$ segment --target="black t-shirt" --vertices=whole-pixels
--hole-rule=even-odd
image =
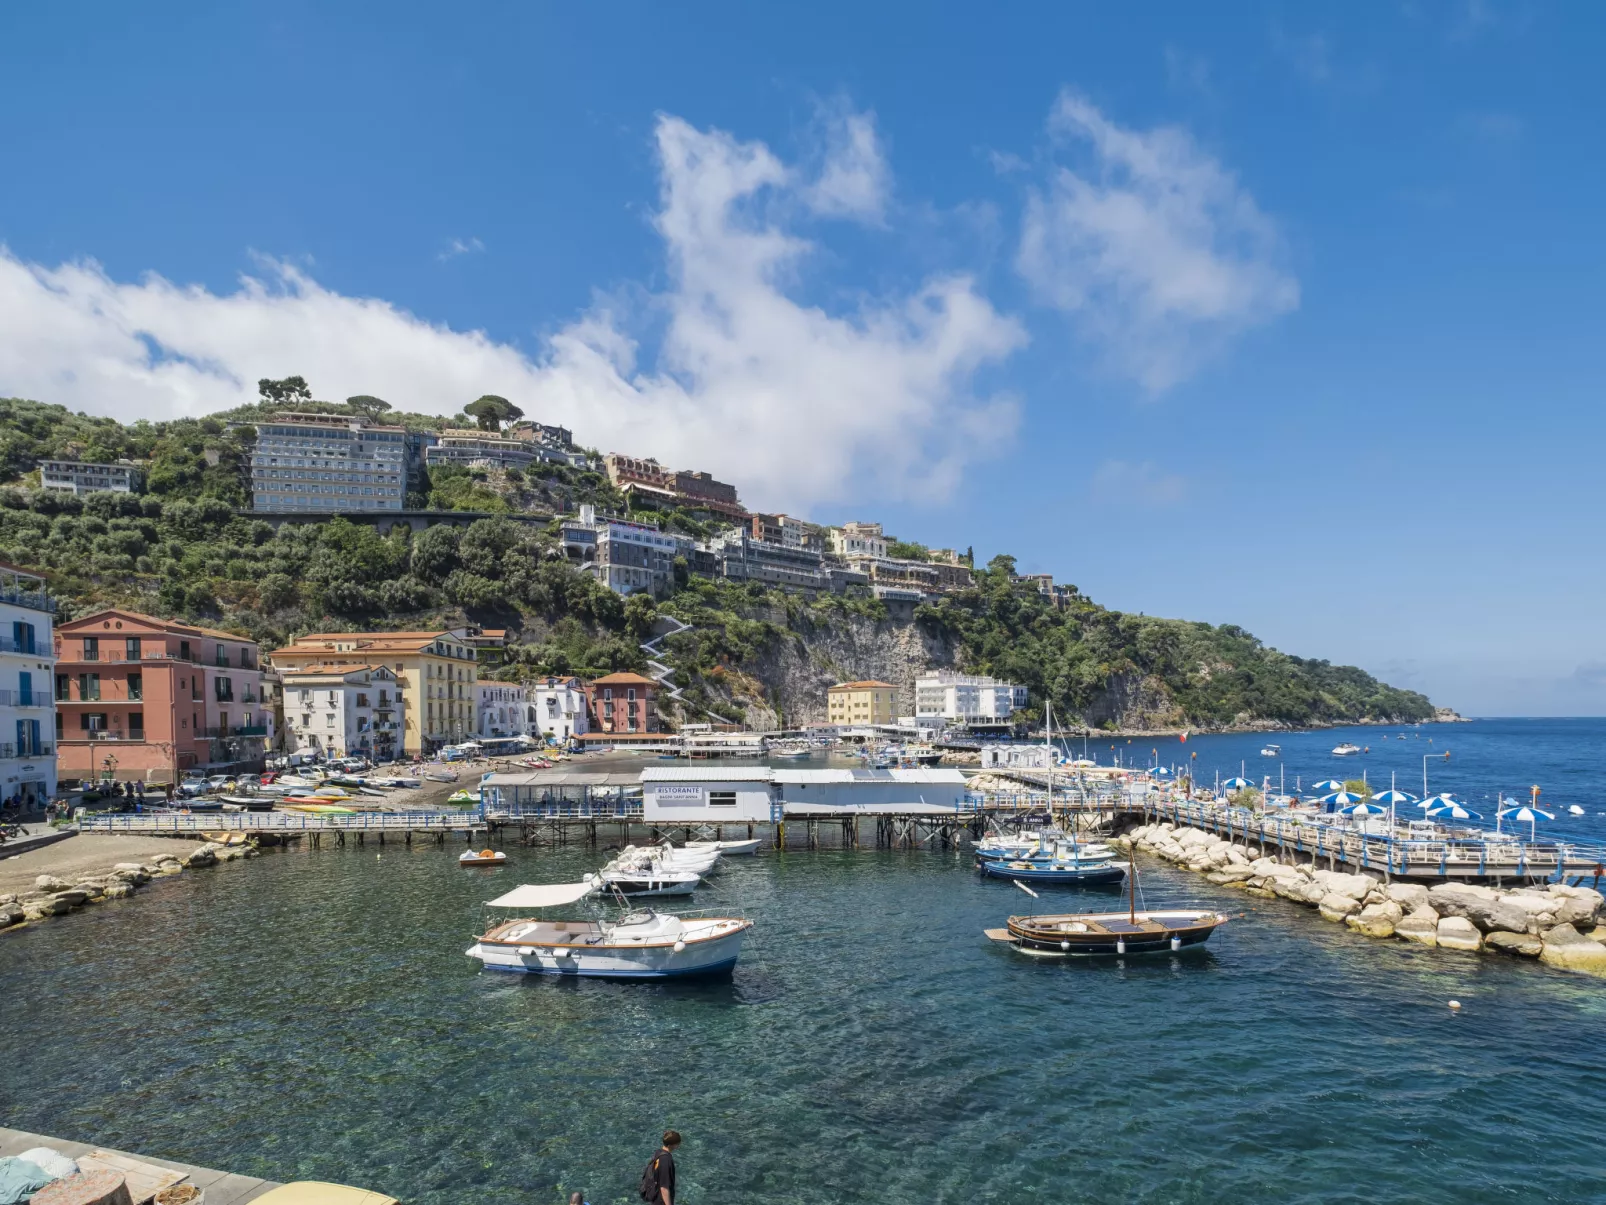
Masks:
[[[661,1148],[654,1157],[657,1164],[656,1178],[657,1186],[661,1189],[666,1189],[672,1205],[675,1199],[676,1189],[676,1170],[672,1152],[665,1148]],[[662,1199],[661,1195],[655,1198],[655,1205],[661,1205]]]

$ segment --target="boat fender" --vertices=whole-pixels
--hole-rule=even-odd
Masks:
[[[677,953],[683,952],[686,947],[684,940],[677,940],[673,945],[673,951]]]
[[[1070,951],[1071,946],[1068,940],[1063,940],[1060,944],[1062,951]]]
[[[528,957],[536,954],[535,948],[528,946],[520,946],[517,950],[518,955],[522,957]]]
[[[1170,939],[1170,946],[1173,951],[1180,950],[1182,944],[1180,936],[1172,936]]]
[[[1116,945],[1116,952],[1123,955],[1126,951],[1126,944],[1124,939],[1118,939]]]

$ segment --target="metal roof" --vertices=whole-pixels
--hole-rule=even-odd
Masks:
[[[959,770],[950,768],[876,769],[858,768],[803,770],[780,769],[773,771],[774,782],[799,785],[839,783],[872,782],[956,785],[963,785],[965,777]]]
[[[632,773],[614,773],[563,771],[532,771],[527,773],[494,773],[483,779],[482,786],[614,787],[632,787],[640,785],[639,775]]]
[[[656,781],[667,782],[710,782],[714,781],[769,782],[777,780],[777,772],[766,767],[692,766],[673,766],[669,767],[648,767],[639,772],[639,781],[643,784]]]

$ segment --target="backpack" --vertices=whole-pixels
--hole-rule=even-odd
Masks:
[[[655,1154],[643,1172],[639,1189],[639,1194],[642,1201],[647,1202],[660,1202],[658,1179],[659,1154]]]

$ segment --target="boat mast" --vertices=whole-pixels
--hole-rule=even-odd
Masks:
[[[1045,745],[1048,761],[1048,801],[1049,823],[1051,830],[1055,825],[1053,792],[1054,784],[1054,754],[1052,742],[1052,706],[1051,701],[1045,697]]]
[[[1136,880],[1135,857],[1135,842],[1129,833],[1128,839],[1129,861],[1129,922],[1135,926],[1135,884]]]

